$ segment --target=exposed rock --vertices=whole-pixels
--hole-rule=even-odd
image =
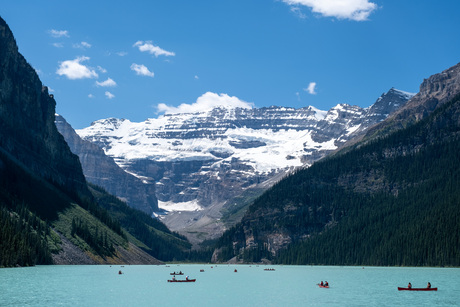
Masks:
[[[58,233],[62,242],[61,246],[62,250],[56,254],[52,254],[54,264],[59,265],[81,265],[104,264],[131,264],[133,265],[140,264],[144,265],[149,264],[161,264],[162,262],[154,258],[146,253],[138,247],[131,243],[129,243],[128,249],[116,245],[116,258],[109,258],[105,259],[99,258],[96,259],[91,257],[76,246],[61,234]]]
[[[47,88],[43,86],[35,71],[19,52],[13,35],[4,20],[0,18],[0,147],[17,159],[34,174],[83,197],[90,197],[78,157],[71,152],[63,137],[57,130],[54,124],[55,100],[48,92]]]
[[[156,259],[149,255],[141,249],[130,242],[128,250],[118,246],[116,249],[117,253],[117,259],[121,265],[122,264],[143,265],[161,264],[164,263]]]
[[[80,265],[99,264],[90,257],[61,234],[57,233],[60,237],[62,243],[60,248],[62,248],[60,252],[56,254],[52,254],[52,258],[55,265]]]
[[[384,123],[375,126],[367,131],[366,135],[366,139],[372,139],[374,135],[381,135],[381,131],[386,131],[386,133],[403,128],[411,124],[424,118],[440,105],[451,99],[460,92],[460,63],[439,73],[431,76],[427,79],[424,79],[420,86],[420,91],[402,107],[391,115]]]
[[[79,156],[83,169],[84,174],[87,180],[92,183],[102,187],[110,193],[117,196],[132,207],[145,212],[150,215],[154,212],[158,211],[158,202],[155,193],[155,183],[150,180],[137,178],[133,175],[126,172],[118,166],[112,158],[106,155],[102,149],[96,145],[90,142],[82,140],[74,130],[65,120],[62,116],[56,115],[55,122],[59,131],[64,137],[72,152]]]

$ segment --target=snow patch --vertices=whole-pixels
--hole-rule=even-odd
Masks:
[[[175,203],[171,201],[164,202],[159,200],[158,203],[158,207],[161,209],[169,212],[174,211],[200,211],[204,209],[199,205],[197,200],[194,200],[186,202],[181,202]]]
[[[317,120],[323,120],[326,116],[328,112],[328,111],[321,110],[316,108],[312,106],[309,106],[308,108],[316,113],[314,114],[316,115],[314,115]]]

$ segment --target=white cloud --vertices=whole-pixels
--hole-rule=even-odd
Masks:
[[[307,88],[304,88],[304,91],[308,92],[310,94],[314,95],[316,94],[315,90],[316,86],[316,82],[310,82]]]
[[[194,79],[198,80],[199,78],[197,74],[196,76],[195,74]]]
[[[52,45],[57,48],[63,48],[64,47],[63,43],[53,43]]]
[[[108,79],[102,82],[100,82],[96,81],[96,85],[98,86],[105,87],[115,87],[117,85],[115,81],[113,79],[109,78]]]
[[[100,66],[97,66],[97,69],[102,73],[107,73],[107,70],[104,68]]]
[[[74,48],[85,49],[91,48],[92,45],[86,42],[82,41],[81,43],[73,44],[73,46]]]
[[[149,70],[147,67],[141,64],[137,64],[133,63],[130,68],[131,68],[131,70],[135,71],[137,75],[145,76],[154,77],[154,73],[150,71]]]
[[[299,18],[304,19],[307,17],[298,6],[291,6],[291,12],[292,12],[299,17]]]
[[[318,13],[324,16],[329,17],[335,17],[339,19],[347,19],[357,21],[362,21],[367,20],[370,14],[377,8],[376,4],[367,0],[281,0],[284,2],[294,7],[303,6],[309,7],[314,13]]]
[[[191,104],[182,104],[177,107],[169,106],[163,103],[158,104],[157,108],[159,113],[173,114],[178,113],[191,113],[202,112],[210,110],[216,107],[233,108],[253,108],[255,104],[241,100],[234,96],[230,96],[226,94],[218,94],[210,92],[207,92],[201,96],[197,99],[195,103]]]
[[[147,42],[142,41],[138,41],[132,46],[134,47],[138,47],[141,52],[147,52],[151,54],[153,54],[157,57],[161,55],[168,56],[175,56],[174,52],[167,51],[157,46],[154,46],[151,41],[145,41]]]
[[[56,38],[63,37],[69,37],[68,31],[66,30],[59,30],[51,29],[53,30],[49,30],[48,32],[51,36]]]
[[[56,72],[59,75],[63,75],[72,80],[76,79],[93,78],[99,77],[96,71],[86,66],[81,64],[81,62],[89,60],[91,58],[82,56],[83,57],[78,57],[74,60],[69,60],[61,62],[59,67]]]
[[[88,98],[92,98],[90,99],[94,98],[94,95],[93,94],[89,94],[88,97]]]
[[[111,93],[112,92],[107,91],[106,90],[105,95],[108,99],[112,99],[116,96]]]
[[[117,55],[122,57],[127,55],[128,53],[129,52],[121,51],[120,52],[116,52]]]

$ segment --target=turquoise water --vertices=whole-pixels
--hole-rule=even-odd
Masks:
[[[178,306],[182,305],[191,306],[460,306],[460,269],[442,268],[407,268],[296,266],[202,265],[139,266],[41,266],[26,268],[14,268],[0,269],[0,306]],[[191,278],[197,279],[196,283],[168,283],[169,273],[180,270]],[[425,287],[429,280],[437,292],[419,292],[397,291],[397,286],[406,286],[409,281],[415,287]],[[316,284],[322,280],[330,283],[330,289],[319,288]],[[274,268],[276,271],[264,271],[264,268]],[[123,274],[119,275],[118,270],[122,270]],[[182,279],[186,275],[176,277]]]

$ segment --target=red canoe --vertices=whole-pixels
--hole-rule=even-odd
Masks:
[[[318,284],[320,288],[329,288],[329,286],[322,285]]]
[[[398,287],[398,290],[401,291],[405,290],[408,291],[437,291],[437,288],[410,288]]]
[[[190,279],[186,280],[168,280],[168,282],[194,282],[197,280],[195,279]]]

